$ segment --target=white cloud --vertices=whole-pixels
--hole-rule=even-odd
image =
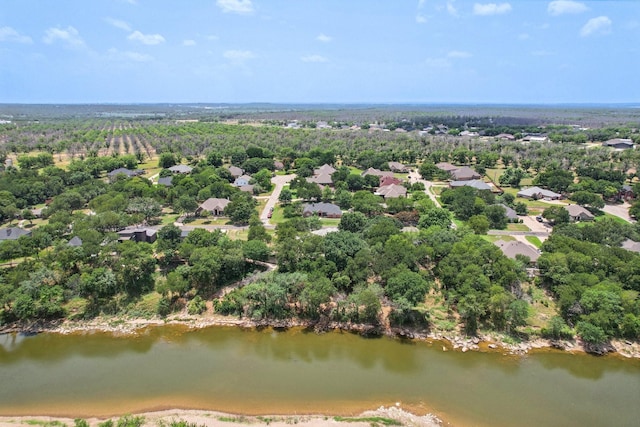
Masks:
[[[328,62],[327,58],[320,55],[308,55],[300,58],[303,62],[308,62],[319,63]]]
[[[223,12],[228,13],[248,14],[253,12],[254,10],[251,0],[217,0],[216,3],[222,10]]]
[[[424,5],[426,2],[426,0],[419,0],[418,3],[418,9],[421,9]]]
[[[468,52],[464,51],[457,51],[453,50],[455,51],[450,51],[447,55],[448,58],[468,58],[472,57],[472,54]]]
[[[242,62],[246,60],[254,58],[255,56],[251,51],[237,50],[228,50],[223,53],[224,58],[231,60],[233,62]]]
[[[108,17],[104,19],[105,21],[106,22],[114,27],[121,29],[125,31],[129,32],[132,30],[130,26],[127,22],[120,20]]]
[[[191,40],[189,39],[187,40],[183,40],[183,46],[195,46],[196,44],[195,40]]]
[[[420,14],[416,15],[416,19],[415,17],[417,23],[422,24],[426,23],[428,20],[426,16]]]
[[[44,43],[49,44],[59,41],[65,44],[69,47],[76,48],[80,48],[86,46],[83,40],[80,36],[78,30],[71,26],[68,26],[66,29],[58,28],[59,27],[47,29],[43,38]]]
[[[606,16],[599,16],[591,19],[584,25],[580,31],[580,36],[585,37],[595,34],[607,34],[611,32],[612,21]]]
[[[33,43],[32,39],[28,36],[22,35],[15,30],[15,29],[11,27],[6,26],[4,27],[0,27],[0,42],[3,41],[22,43],[29,43],[27,44]]]
[[[538,50],[536,51],[531,52],[532,57],[533,56],[537,56],[540,57],[551,56],[555,55],[555,53],[550,51],[544,50]]]
[[[531,36],[527,33],[522,33],[518,35],[518,39],[521,40],[527,40],[531,38]]]
[[[548,6],[548,13],[554,16],[565,14],[576,14],[584,12],[588,10],[588,7],[582,3],[576,1],[570,0],[556,0],[550,2]]]
[[[483,4],[475,3],[473,9],[473,13],[476,15],[488,16],[489,15],[497,15],[507,13],[513,9],[509,3],[503,3],[499,4],[493,3]]]
[[[136,30],[128,36],[129,40],[137,41],[146,45],[156,45],[165,42],[165,40],[163,36],[159,34],[148,34],[146,35]]]
[[[332,37],[321,33],[316,38],[316,40],[327,43],[328,42],[332,41],[333,39]]]
[[[154,58],[150,55],[137,52],[129,51],[120,51],[114,48],[107,50],[107,57],[109,60],[122,61],[147,62],[152,61]]]
[[[206,37],[207,40],[212,41],[216,41],[220,39],[219,36],[215,35],[210,35]]]

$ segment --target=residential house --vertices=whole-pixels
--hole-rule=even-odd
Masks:
[[[632,149],[634,146],[632,139],[615,138],[604,142],[603,143],[602,145],[606,147],[610,147],[621,150],[628,149]]]
[[[640,242],[636,242],[630,239],[626,239],[622,244],[621,247],[626,250],[638,253],[640,253]]]
[[[562,198],[562,195],[549,190],[543,189],[539,187],[535,186],[534,187],[530,187],[522,190],[517,193],[518,198],[519,197],[531,199],[544,199],[557,200]]]
[[[220,216],[224,215],[224,211],[227,206],[231,201],[227,199],[215,198],[209,198],[202,203],[195,211],[196,215],[200,215],[204,212],[207,212],[212,215],[216,216]]]
[[[275,170],[284,170],[284,166],[283,162],[279,161],[274,161],[274,166]]]
[[[333,181],[331,175],[337,170],[330,165],[324,163],[321,167],[314,169],[314,175],[306,178],[307,182],[315,183],[322,186],[327,186],[325,185],[333,186]]]
[[[229,168],[228,169],[231,174],[233,178],[237,178],[243,175],[244,174],[244,170],[238,167],[234,166],[229,166]]]
[[[506,140],[513,141],[515,140],[515,136],[511,134],[506,133],[502,133],[495,136],[495,138],[499,140]]]
[[[569,213],[571,221],[577,222],[580,221],[591,221],[595,219],[594,215],[585,208],[579,205],[571,204],[564,207]]]
[[[323,173],[309,177],[305,178],[307,182],[315,183],[322,186],[329,185],[329,186],[333,185],[333,181],[331,175],[327,173]]]
[[[250,176],[246,175],[243,175],[236,178],[233,184],[234,186],[239,187],[245,186],[249,184],[252,178]]]
[[[393,172],[400,173],[408,173],[409,169],[404,165],[402,163],[391,161],[392,162],[388,162],[389,169]]]
[[[621,189],[618,194],[618,198],[622,200],[630,200],[634,199],[635,195],[633,189],[630,185],[624,184],[626,185],[622,185]]]
[[[118,239],[119,242],[127,241],[142,242],[152,243],[156,241],[157,237],[157,231],[156,229],[141,227],[128,227],[123,230],[118,231],[119,238]]]
[[[330,175],[337,171],[334,167],[328,164],[325,164],[320,167],[315,169],[314,170],[314,175],[328,174],[329,175]]]
[[[499,205],[505,209],[505,215],[507,218],[509,222],[517,222],[519,221],[519,217],[514,209],[504,204]]]
[[[384,176],[380,177],[379,187],[387,186],[388,185],[395,184],[399,185],[403,183],[402,182],[401,180],[393,176]]]
[[[193,168],[187,165],[176,165],[169,168],[168,169],[169,171],[173,173],[188,174],[192,172]]]
[[[253,194],[254,190],[254,185],[245,185],[238,187],[240,191],[246,192],[252,194]]]
[[[131,170],[127,168],[119,168],[109,172],[107,175],[109,177],[110,181],[114,181],[118,175],[124,175],[130,178],[144,174],[144,170],[136,169],[138,170]]]
[[[172,186],[172,181],[173,177],[171,176],[167,176],[169,177],[164,177],[158,178],[157,184],[160,185],[162,185],[168,187]]]
[[[332,218],[339,218],[342,216],[342,212],[340,208],[336,205],[331,203],[312,203],[304,205],[302,214],[304,217],[308,217],[312,215],[317,215],[321,217]]]
[[[78,236],[74,236],[72,239],[71,238],[67,244],[67,245],[71,247],[81,247],[83,243],[83,241]]]
[[[361,174],[363,177],[369,175],[373,175],[381,177],[388,176],[394,177],[393,176],[393,172],[389,171],[383,171],[370,167]]]
[[[474,170],[466,166],[463,166],[450,171],[450,173],[453,179],[457,181],[474,180],[480,179],[481,175]]]
[[[491,191],[492,187],[483,181],[481,180],[470,180],[466,181],[452,181],[448,183],[451,188],[456,188],[460,187],[465,186],[471,187],[482,191],[486,190]]]
[[[22,236],[29,236],[33,233],[29,230],[26,230],[22,228],[16,227],[8,227],[4,228],[0,228],[0,241],[11,240],[16,240]]]
[[[479,133],[475,131],[463,130],[465,131],[460,132],[459,136],[474,137],[478,137],[479,135]]]
[[[521,255],[527,257],[533,265],[535,264],[540,256],[540,252],[529,245],[519,241],[507,241],[499,240],[493,243],[500,248],[504,255],[511,259],[515,259],[517,255]]]
[[[435,165],[437,168],[446,172],[450,172],[454,170],[458,169],[458,166],[453,165],[447,162],[440,162]]]
[[[407,189],[404,186],[396,184],[387,185],[379,187],[375,194],[383,196],[385,199],[390,198],[406,197],[407,193]]]

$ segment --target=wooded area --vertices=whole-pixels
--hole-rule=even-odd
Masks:
[[[640,254],[621,246],[640,241],[640,226],[603,212],[605,205],[626,205],[631,218],[640,216],[639,149],[616,150],[601,144],[615,138],[640,143],[640,119],[633,117],[614,122],[603,112],[595,126],[575,126],[567,113],[555,122],[536,112],[530,117],[467,115],[354,109],[350,118],[344,110],[279,112],[240,112],[210,117],[97,117],[36,118],[23,116],[0,125],[0,218],[8,236],[0,242],[0,324],[64,318],[83,319],[101,315],[165,316],[182,311],[197,315],[206,311],[264,321],[300,318],[312,324],[334,322],[370,325],[381,328],[460,331],[472,336],[480,331],[499,331],[519,339],[541,336],[559,340],[577,334],[587,343],[601,344],[612,338],[636,340],[640,337]],[[538,262],[522,256],[507,257],[488,230],[532,231],[522,223],[526,215],[537,216],[554,230],[541,245]],[[453,185],[450,172],[442,169],[443,161],[471,169],[490,190]],[[363,173],[370,168],[388,173],[406,189],[406,196],[392,198],[380,193],[380,176]],[[283,189],[267,220],[259,218],[274,187],[271,177],[297,174]],[[341,211],[341,219],[302,215],[306,203],[334,203]],[[533,185],[559,194],[562,202],[518,196],[518,190]],[[335,167],[328,186],[312,179],[323,164]],[[205,200],[224,200],[223,216],[202,208]],[[596,221],[577,220],[568,208],[577,203]],[[402,162],[417,175],[390,171],[389,162]],[[239,185],[229,166],[239,167],[250,181]],[[170,170],[175,165],[189,166],[184,173]],[[335,226],[327,233],[313,232]]]

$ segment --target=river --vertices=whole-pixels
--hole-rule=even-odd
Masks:
[[[455,425],[505,426],[637,426],[640,419],[640,361],[607,356],[574,355],[550,350],[522,356],[493,353],[443,351],[442,343],[404,342],[388,338],[367,339],[348,333],[335,332],[318,335],[299,329],[284,331],[243,329],[235,327],[215,327],[193,330],[177,326],[146,328],[134,336],[115,336],[109,333],[45,334],[26,336],[12,334],[0,335],[0,415],[106,416],[168,408],[204,409],[247,414],[290,414],[299,413],[354,414],[383,405],[401,404],[403,408],[419,413],[433,412]]]

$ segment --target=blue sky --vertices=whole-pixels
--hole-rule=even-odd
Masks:
[[[0,102],[25,103],[273,102],[326,103],[615,103],[640,101],[640,1],[432,0],[3,0],[0,10]]]

